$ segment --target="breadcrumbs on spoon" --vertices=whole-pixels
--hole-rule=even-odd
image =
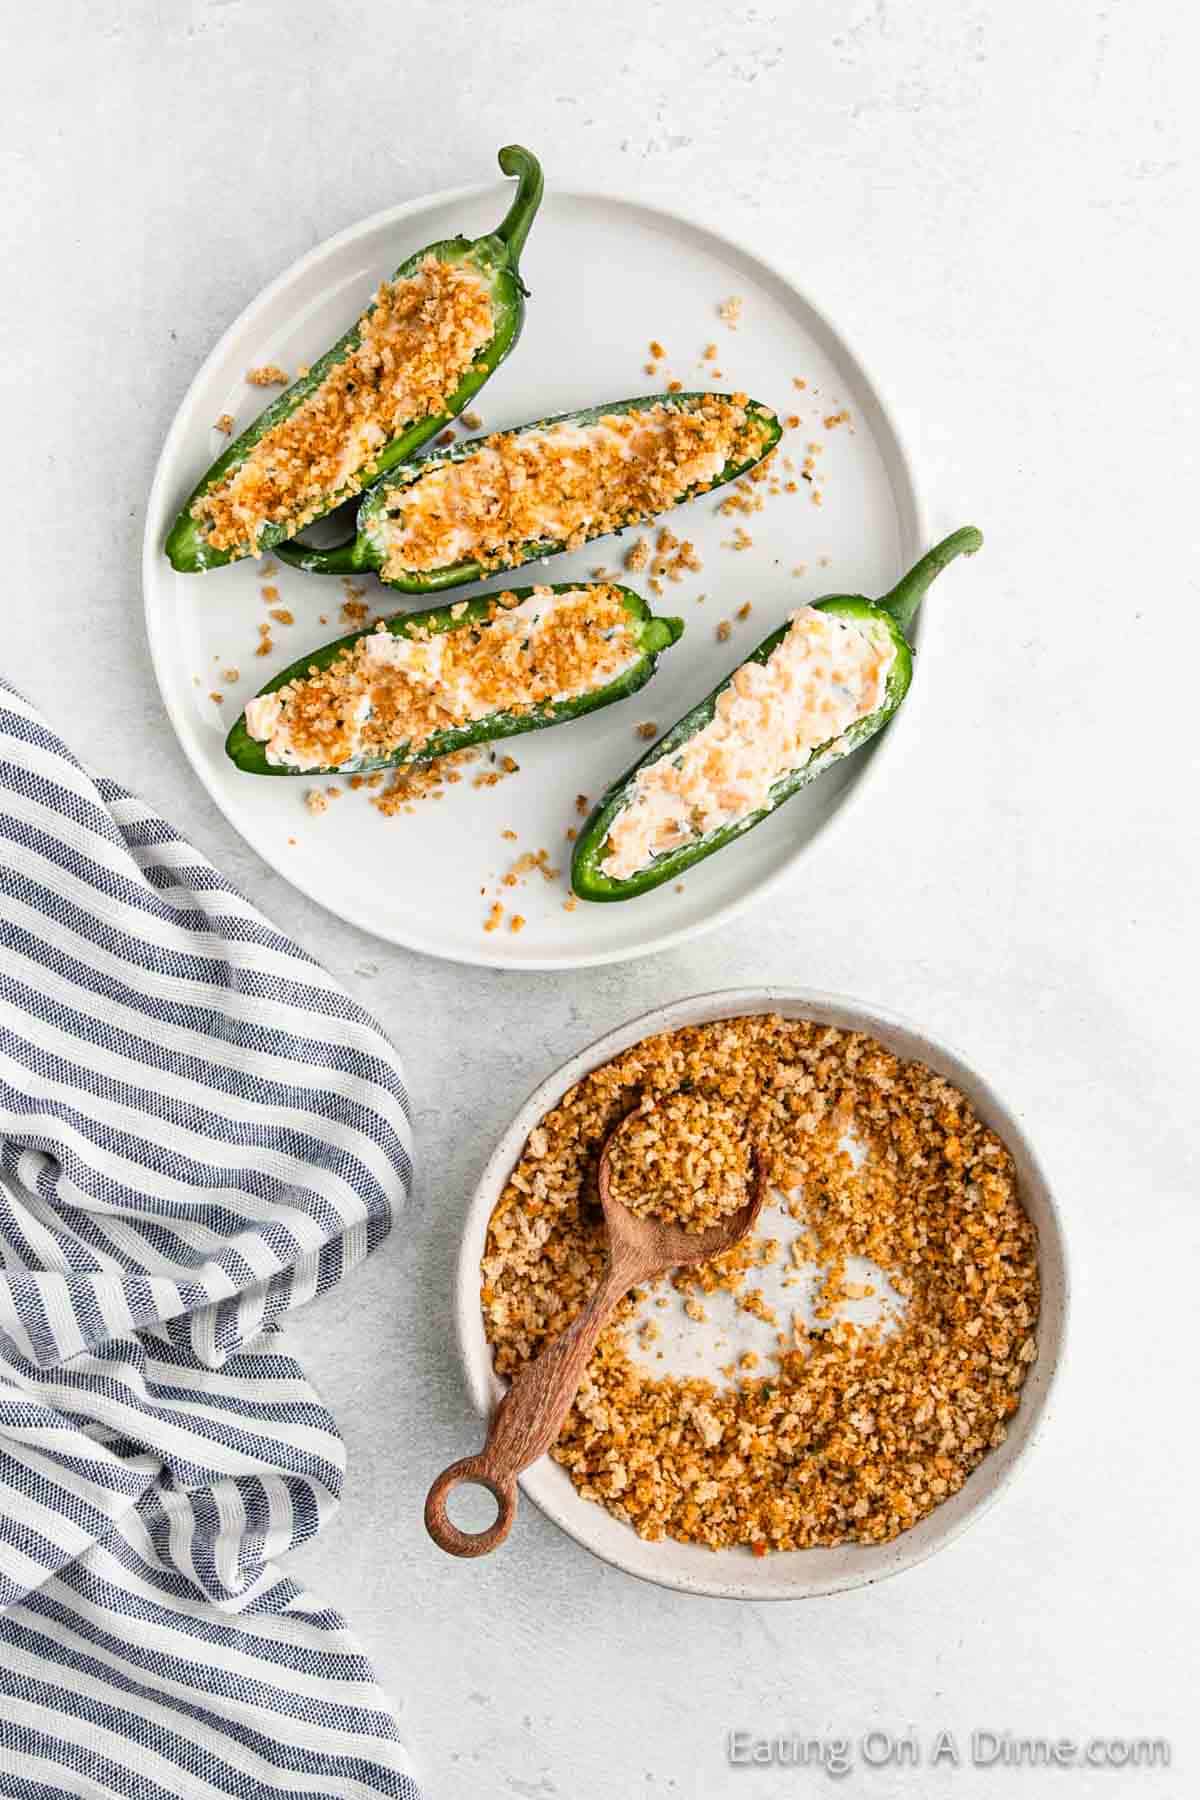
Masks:
[[[627,1116],[608,1142],[609,1195],[636,1215],[682,1226],[686,1231],[701,1231],[719,1223],[746,1204],[750,1190],[751,1160],[741,1114],[706,1092],[684,1092],[644,1101]]]

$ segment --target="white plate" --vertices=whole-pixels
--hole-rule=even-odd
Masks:
[[[807,990],[765,988],[725,991],[683,999],[634,1019],[579,1052],[534,1090],[495,1148],[469,1205],[456,1275],[455,1311],[459,1349],[473,1405],[487,1418],[506,1387],[494,1372],[480,1307],[480,1267],[489,1219],[532,1128],[585,1074],[652,1034],[725,1018],[770,1012],[873,1035],[898,1057],[918,1060],[956,1085],[982,1120],[1000,1136],[1014,1158],[1023,1203],[1038,1232],[1041,1291],[1038,1349],[1002,1446],[988,1453],[956,1494],[891,1543],[780,1552],[759,1559],[743,1548],[718,1551],[673,1541],[647,1542],[606,1510],[578,1494],[566,1470],[546,1456],[520,1476],[521,1491],[583,1547],[632,1575],[683,1591],[737,1599],[794,1599],[838,1592],[877,1581],[912,1567],[952,1542],[998,1498],[1045,1424],[1052,1386],[1063,1355],[1068,1309],[1066,1246],[1049,1182],[1018,1119],[987,1081],[941,1040],[891,1013],[851,999]],[[678,1316],[668,1331],[667,1361],[652,1372],[687,1373],[718,1379],[717,1370],[751,1348],[760,1354],[773,1346],[774,1333],[715,1294],[705,1298],[710,1320],[699,1325]],[[712,1343],[719,1331],[727,1340],[718,1352]],[[672,1316],[648,1308],[658,1324]],[[847,1312],[862,1314],[865,1302]],[[463,1455],[479,1447],[464,1443]]]
[[[505,427],[571,408],[658,390],[677,377],[687,387],[740,388],[802,422],[783,443],[799,467],[809,442],[823,443],[824,504],[812,505],[808,483],[747,519],[718,516],[713,496],[671,514],[670,524],[698,544],[704,572],[667,587],[654,609],[684,616],[688,631],[642,693],[586,720],[503,744],[522,772],[490,789],[464,782],[411,815],[385,820],[362,793],[344,797],[315,819],[304,808],[309,779],[270,780],[239,773],[223,755],[223,736],[247,699],[281,666],[340,633],[341,584],[282,567],[271,577],[296,624],[275,629],[272,655],[256,657],[257,628],[266,615],[259,564],[249,561],[200,575],[176,575],[160,549],[176,510],[223,443],[213,421],[230,412],[241,430],[270,396],[244,383],[246,369],[274,361],[290,371],[322,352],[366,302],[378,281],[415,248],[460,230],[473,237],[495,226],[507,202],[503,185],[439,195],[376,215],[317,248],[266,290],[227,332],[195,379],[167,436],[150,497],[144,547],[145,604],[151,653],[168,713],[190,762],[228,819],[273,868],[336,914],[395,943],[464,963],[531,968],[587,966],[658,951],[713,926],[756,897],[806,853],[879,763],[881,744],[835,768],[740,843],[691,871],[683,883],[624,904],[564,906],[576,794],[595,799],[643,748],[634,727],[650,719],[665,727],[697,700],[794,607],[829,591],[882,593],[925,545],[912,470],[874,387],[842,339],[788,280],[758,256],[699,224],[630,200],[550,191],[528,242],[522,269],[532,291],[522,341],[478,399],[485,429]],[[551,883],[536,875],[501,898],[528,921],[521,932],[482,930],[497,882],[518,854],[545,846],[562,873]],[[629,538],[604,540],[543,566],[545,580],[569,580],[616,563]],[[364,576],[368,601],[384,612],[409,609],[407,600]],[[736,293],[744,300],[736,332],[717,318],[718,303]],[[749,600],[753,614],[720,643],[715,628]],[[652,337],[669,351],[658,378],[644,373]],[[700,353],[715,341],[723,380],[712,383]],[[751,549],[721,548],[739,523],[752,534]],[[823,418],[845,408],[851,423],[825,430]],[[543,578],[536,564],[521,579]]]

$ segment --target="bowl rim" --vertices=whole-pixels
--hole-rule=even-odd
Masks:
[[[773,1011],[875,1036],[896,1053],[922,1062],[963,1090],[971,1104],[1006,1143],[1017,1165],[1022,1195],[1038,1229],[1041,1292],[1037,1352],[1003,1446],[987,1453],[958,1492],[889,1544],[782,1552],[758,1560],[737,1549],[721,1551],[641,1538],[627,1525],[576,1492],[565,1470],[545,1456],[519,1476],[522,1492],[574,1540],[602,1560],[652,1584],[709,1597],[762,1600],[796,1599],[843,1592],[896,1575],[946,1548],[998,1500],[1045,1431],[1057,1391],[1069,1328],[1070,1280],[1062,1218],[1049,1179],[1022,1123],[986,1077],[940,1035],[883,1006],[816,989],[773,986],[724,989],[688,995],[652,1008],[603,1033],[562,1062],[531,1090],[488,1156],[465,1213],[455,1276],[455,1323],[458,1353],[473,1408],[485,1420],[507,1385],[494,1373],[479,1300],[479,1266],[492,1210],[533,1126],[582,1076],[648,1036],[690,1025]],[[679,1569],[669,1561],[678,1552],[698,1552],[699,1568]]]

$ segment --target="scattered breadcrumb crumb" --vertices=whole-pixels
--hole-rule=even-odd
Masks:
[[[222,680],[228,684],[235,684],[240,678],[240,672],[238,668],[234,667],[229,667],[222,670]]]
[[[658,734],[658,727],[655,721],[643,721],[635,727],[636,736],[647,741],[654,739]]]
[[[287,608],[273,608],[270,612],[270,618],[285,627],[294,624],[294,614]]]
[[[497,900],[492,906],[488,914],[483,927],[484,931],[489,933],[495,931],[503,918],[503,908]]]
[[[846,408],[824,417],[823,424],[826,429],[833,429],[850,420],[851,414]]]
[[[718,315],[730,330],[736,330],[741,318],[743,306],[742,296],[734,295],[721,302],[717,309]]]
[[[553,882],[560,875],[560,868],[550,865],[548,852],[544,847],[532,852],[525,852],[511,865],[502,878],[502,884],[506,887],[515,887],[524,880],[526,876],[535,872],[540,873],[546,881]]]
[[[750,617],[752,609],[752,603],[746,602],[737,610],[736,617],[739,621],[743,621]]]
[[[324,813],[328,807],[328,799],[325,793],[316,788],[307,790],[305,797],[305,803],[310,813],[316,816]]]
[[[732,624],[727,620],[721,620],[716,627],[715,634],[718,641],[723,642],[728,641],[732,634]]]
[[[510,918],[509,925],[511,931],[515,933],[521,931],[524,927],[526,923],[526,918],[522,915],[514,913]]]
[[[703,564],[693,542],[688,539],[681,540],[668,528],[664,527],[659,530],[655,542],[655,554],[650,565],[652,574],[658,584],[651,582],[652,591],[662,593],[661,577],[665,576],[673,582],[681,582],[685,574],[701,572]]]
[[[219,691],[212,691],[209,695],[210,701],[218,705],[222,704],[224,700],[224,694]]]
[[[480,429],[483,423],[481,415],[476,411],[470,410],[461,414],[461,422],[469,431],[476,431]]]
[[[249,384],[261,387],[276,385],[287,386],[290,379],[286,371],[277,365],[270,364],[250,369],[246,372],[245,379]]]
[[[228,413],[222,413],[215,422],[214,429],[227,436],[231,435],[234,427],[234,416]]]

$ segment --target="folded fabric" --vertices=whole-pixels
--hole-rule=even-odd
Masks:
[[[336,1508],[345,1460],[334,1422],[276,1336],[282,1315],[340,1280],[381,1241],[411,1179],[408,1103],[395,1053],[382,1031],[305,953],[278,932],[163,820],[116,785],[87,773],[31,706],[0,681],[0,1792],[33,1800],[67,1794],[146,1800],[383,1795],[419,1800],[388,1704],[340,1618],[275,1567],[275,1558],[314,1535]]]

